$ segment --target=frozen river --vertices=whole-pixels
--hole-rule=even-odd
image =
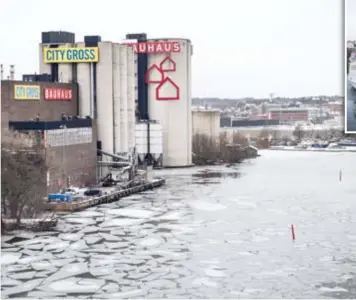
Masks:
[[[258,159],[239,165],[237,169],[222,167],[164,170],[157,173],[167,177],[167,186],[152,192],[126,198],[118,202],[89,209],[85,211],[64,216],[60,221],[57,232],[36,234],[24,233],[2,238],[1,268],[2,297],[63,298],[67,297],[116,299],[123,298],[356,298],[356,155],[352,153],[322,153],[266,151]],[[296,241],[292,242],[290,229],[291,224],[295,225]],[[343,171],[339,182],[339,170]]]

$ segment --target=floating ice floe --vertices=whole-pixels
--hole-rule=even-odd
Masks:
[[[43,279],[35,279],[19,284],[21,285],[16,286],[6,289],[2,290],[1,293],[2,296],[8,296],[23,293],[34,290],[38,285],[42,283]]]
[[[226,206],[222,205],[222,204],[206,202],[202,201],[192,201],[189,205],[198,210],[209,211],[215,211],[222,210],[226,209]]]
[[[115,283],[112,282],[107,284],[102,288],[102,292],[103,291],[107,293],[113,293],[118,291],[119,289],[119,285]]]
[[[61,280],[51,282],[48,286],[41,286],[40,289],[45,291],[54,292],[66,293],[75,294],[91,294],[95,293],[105,284],[105,280],[101,279],[83,279],[71,277]]]
[[[203,277],[199,278],[197,278],[193,280],[192,284],[194,285],[201,286],[212,287],[216,287],[217,285],[217,283],[213,281],[210,280],[210,279]]]
[[[65,258],[61,259],[52,259],[50,262],[52,266],[57,267],[62,267],[71,263],[75,261],[77,259],[75,258]]]
[[[205,272],[209,277],[213,277],[217,278],[217,277],[221,278],[222,277],[226,277],[226,274],[220,270],[218,270],[214,268],[209,268],[205,270]]]
[[[143,221],[139,219],[115,218],[103,222],[100,226],[103,227],[111,227],[130,226],[141,223]]]
[[[142,240],[140,243],[141,246],[145,247],[156,246],[162,244],[163,241],[161,239],[155,238],[149,238]]]
[[[51,262],[44,260],[45,261],[35,262],[31,263],[31,267],[36,271],[41,271],[51,269],[53,268],[53,264]]]
[[[67,241],[59,241],[59,242],[47,245],[44,248],[45,251],[60,252],[67,248],[69,246],[69,242]]]
[[[84,239],[88,245],[90,245],[98,243],[103,240],[103,237],[98,235],[90,235],[88,236],[84,236]]]
[[[113,215],[126,217],[129,218],[147,219],[152,217],[156,214],[155,213],[151,211],[145,210],[135,209],[126,208],[122,209],[113,209],[108,211],[108,213]]]
[[[45,278],[44,284],[47,284],[51,282],[61,280],[65,278],[76,276],[88,272],[88,268],[87,263],[75,263],[77,264],[73,264],[65,265],[54,274],[46,279]]]
[[[85,225],[93,225],[97,223],[92,219],[90,218],[82,218],[76,217],[78,218],[72,217],[68,217],[70,218],[66,218],[65,220],[67,223],[71,223]]]
[[[21,258],[22,254],[22,253],[7,252],[3,251],[1,253],[1,265],[5,265],[12,264],[16,262]]]
[[[2,277],[1,280],[1,285],[2,287],[9,286],[16,286],[22,284],[22,281],[14,279],[13,279],[6,277]]]
[[[71,244],[68,248],[72,250],[80,250],[87,249],[88,247],[84,239],[81,239],[76,242]]]
[[[116,236],[111,234],[100,233],[100,237],[101,236],[107,241],[115,241],[117,242],[122,240],[122,238]]]
[[[332,293],[339,292],[348,292],[348,290],[344,288],[336,286],[336,287],[331,288],[327,287],[323,287],[319,288],[319,291],[324,292],[330,293],[334,292]]]
[[[60,234],[58,237],[63,240],[66,241],[77,241],[81,239],[83,235],[83,233],[63,233],[65,234]]]
[[[29,272],[23,272],[13,273],[8,275],[11,279],[20,280],[26,280],[33,279],[35,277],[36,273],[36,271],[31,271]]]

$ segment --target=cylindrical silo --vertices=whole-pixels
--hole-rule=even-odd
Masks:
[[[51,74],[51,65],[44,62],[43,52],[43,48],[46,48],[50,46],[48,45],[39,43],[39,70],[40,74]]]
[[[113,140],[114,142],[113,125],[113,47],[111,42],[102,42],[98,44],[100,56],[100,59],[96,67],[96,100],[97,122],[98,141],[101,141],[102,150],[106,152],[113,153],[114,149]]]
[[[73,76],[73,67],[71,63],[61,63],[59,64],[58,65],[58,78],[59,82],[68,83],[72,82]],[[59,45],[58,48],[69,48],[74,46],[71,44],[61,44],[63,45]]]
[[[120,126],[121,106],[121,77],[120,72],[121,74],[120,57],[120,51],[121,45],[114,42],[113,47],[113,103],[113,119],[114,141],[114,153],[121,152],[121,130]]]
[[[120,89],[121,97],[120,95],[121,105],[120,123],[121,133],[121,152],[128,152],[128,126],[127,111],[128,105],[127,107],[128,95],[128,86],[127,81],[128,77],[127,68],[128,64],[127,63],[127,46],[121,44],[120,49],[120,81],[121,91]]]
[[[158,83],[148,83],[148,102],[150,119],[159,121],[162,126],[163,136],[163,165],[168,167],[189,166],[192,164],[192,127],[191,104],[191,64],[192,46],[190,41],[185,39],[177,39],[161,40],[150,40],[147,42],[167,42],[179,44],[180,52],[169,53],[149,54],[148,63],[148,70],[152,71],[150,80]]]
[[[92,115],[91,114],[91,84],[90,67],[90,63],[78,63],[76,67],[77,67],[77,77],[79,98],[79,115],[83,117]],[[83,43],[79,43],[78,42],[77,47],[83,47],[86,45]]]
[[[136,71],[135,56],[133,47],[130,47],[126,45],[125,46],[127,53],[127,109],[128,131],[128,147],[130,151],[135,145],[135,121],[136,99],[136,87],[137,83],[136,76]]]

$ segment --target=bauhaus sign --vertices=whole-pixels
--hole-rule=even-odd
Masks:
[[[14,99],[17,100],[40,100],[40,86],[38,85],[14,85]]]
[[[44,91],[44,99],[47,100],[59,100],[68,101],[72,100],[72,89],[66,88],[45,88]]]
[[[148,42],[128,43],[124,43],[127,45],[134,47],[134,52],[137,53],[145,53],[149,54],[162,53],[177,53],[181,52],[180,42],[174,42],[170,41],[172,42]]]
[[[79,47],[75,48],[43,48],[43,61],[46,63],[80,63],[99,62],[99,51],[98,47]]]

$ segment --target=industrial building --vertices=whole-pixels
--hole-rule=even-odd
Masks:
[[[47,184],[46,192],[58,191],[60,187],[67,186],[71,184],[78,186],[87,186],[96,182],[96,126],[90,118],[78,118],[77,84],[71,83],[37,82],[6,80],[1,82],[1,130],[12,129],[26,133],[34,133],[37,141],[45,146],[47,159],[52,172],[42,175],[46,178]]]
[[[192,122],[193,134],[203,134],[214,140],[218,140],[220,133],[220,110],[214,109],[205,110],[197,109],[192,109]]]
[[[191,64],[192,46],[190,41],[185,39],[148,39],[146,34],[127,34],[124,42],[119,43],[102,41],[100,36],[84,36],[84,42],[76,42],[74,34],[67,32],[44,32],[42,36],[39,53],[40,57],[40,73],[50,74],[52,80],[67,83],[74,82],[78,84],[78,103],[80,116],[91,116],[96,122],[98,138],[98,148],[109,153],[127,152],[137,144],[137,151],[141,161],[152,161],[159,162],[166,167],[173,167],[190,166],[192,162],[191,72]]]

